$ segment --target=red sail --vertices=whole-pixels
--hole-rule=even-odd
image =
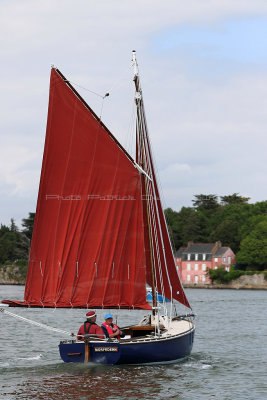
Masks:
[[[135,78],[136,89],[138,93],[136,97],[137,109],[137,129],[136,152],[136,160],[147,173],[150,178],[142,175],[143,185],[143,204],[145,220],[144,228],[145,234],[146,258],[146,263],[148,267],[147,276],[148,283],[152,286],[152,274],[150,271],[154,270],[155,282],[155,288],[157,292],[169,299],[174,299],[189,308],[191,308],[185,294],[176,268],[169,236],[163,211],[160,198],[152,156],[146,121],[141,89],[140,88],[138,74]]]
[[[146,299],[146,275],[140,175],[130,157],[58,70],[52,69],[46,139],[34,229],[27,277],[24,302],[8,302],[12,305],[23,305],[51,307],[136,308],[145,309],[151,308]]]

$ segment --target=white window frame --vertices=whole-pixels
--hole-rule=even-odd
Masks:
[[[187,282],[190,282],[191,281],[191,277],[188,273],[187,278]]]
[[[191,271],[191,264],[187,264],[187,271]]]
[[[207,269],[207,265],[206,264],[202,264],[202,271],[206,271]]]
[[[198,258],[198,253],[196,253],[195,255],[195,259],[197,262]]]
[[[215,262],[218,262],[218,258],[216,256],[214,259]]]
[[[196,271],[200,270],[199,269],[199,264],[195,264],[194,269]]]
[[[190,253],[188,253],[187,256],[187,260],[190,261]]]

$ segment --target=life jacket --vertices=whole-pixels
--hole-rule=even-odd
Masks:
[[[101,325],[105,327],[109,335],[114,333],[113,328],[114,328],[116,329],[114,330],[119,329],[117,325],[113,324],[112,325],[112,326],[109,325],[105,322]],[[121,339],[120,338],[119,334],[118,336],[116,336],[117,339]]]

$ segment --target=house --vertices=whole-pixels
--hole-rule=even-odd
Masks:
[[[216,243],[200,243],[188,242],[187,247],[182,247],[176,252],[175,257],[176,263],[180,277],[183,283],[192,284],[209,284],[212,282],[206,274],[208,269],[216,269],[222,266],[225,270],[230,271],[230,265],[235,263],[235,255],[230,247],[222,247],[221,242],[217,241]]]

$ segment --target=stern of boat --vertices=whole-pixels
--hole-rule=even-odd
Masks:
[[[120,342],[90,342],[86,343],[81,341],[71,341],[61,341],[59,345],[59,349],[60,355],[63,361],[67,363],[93,363],[109,365],[113,365],[117,363],[120,357]]]

